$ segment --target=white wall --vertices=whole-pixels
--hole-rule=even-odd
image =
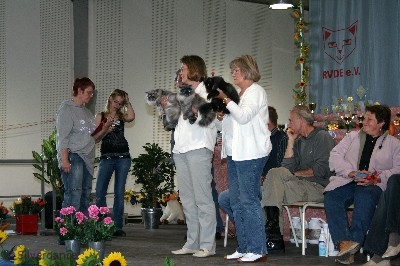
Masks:
[[[117,86],[128,92],[136,113],[136,120],[126,127],[126,136],[129,142],[132,156],[137,156],[145,143],[161,139],[164,141],[169,139],[169,133],[159,132],[158,122],[154,115],[153,109],[147,106],[144,100],[144,92],[158,86],[173,89],[172,76],[180,66],[179,59],[185,54],[197,54],[205,58],[210,73],[214,67],[217,75],[222,75],[227,81],[231,81],[228,64],[235,57],[247,53],[255,55],[263,66],[261,83],[267,90],[270,104],[277,108],[279,116],[279,123],[286,123],[290,109],[293,105],[292,90],[299,74],[295,69],[296,52],[293,39],[293,20],[290,15],[290,11],[271,11],[260,5],[230,0],[175,0],[167,1],[131,0],[116,0],[112,1],[89,1],[89,69],[90,77],[94,79],[99,95],[96,101],[96,111],[102,111],[108,93]],[[43,109],[48,95],[41,91],[44,72],[48,74],[48,70],[42,67],[47,54],[41,47],[43,40],[43,26],[40,22],[41,1],[19,0],[6,0],[5,24],[7,45],[5,51],[7,55],[6,75],[7,111],[0,114],[7,117],[7,124],[23,124],[34,121],[38,124],[19,131],[7,130],[5,144],[0,149],[6,149],[2,159],[31,159],[31,150],[40,150],[43,133],[41,122],[45,116],[44,111],[54,117],[57,108]],[[32,174],[33,168],[29,166],[1,166],[1,175],[0,195],[40,194],[40,183],[35,180]],[[101,5],[114,4],[112,12],[117,13],[118,17],[109,19],[120,19],[122,23],[118,24],[122,34],[115,40],[96,42],[97,38],[118,32],[106,32],[96,35],[98,19],[108,19],[105,13],[110,12]],[[108,54],[96,53],[97,46],[113,44],[122,46],[122,61],[116,63],[117,73],[110,69],[99,68],[96,64],[105,58]],[[154,51],[154,44],[159,46],[165,44],[156,43],[164,28],[170,30],[172,37],[161,51]],[[68,97],[70,88],[66,85],[55,90],[63,92],[63,96],[52,97],[48,100],[58,102]],[[167,23],[159,23],[156,18],[164,12],[168,12]],[[65,78],[57,77],[57,81],[71,84],[72,78],[65,74]],[[57,12],[58,5],[66,1],[54,1],[54,10],[49,8],[48,12]],[[160,9],[160,3],[172,5],[173,10]],[[132,177],[128,177],[127,189],[132,187],[134,181]],[[256,26],[261,17],[265,25],[260,28]],[[214,10],[212,8],[222,8],[214,14],[203,14]],[[263,62],[270,55],[272,62]],[[43,1],[52,6],[53,2]],[[65,18],[66,23],[70,23],[69,18]],[[107,82],[99,81],[107,77]],[[109,191],[113,191],[111,183]],[[53,53],[58,56],[59,51]]]

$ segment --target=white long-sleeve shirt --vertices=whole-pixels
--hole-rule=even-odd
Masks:
[[[269,155],[272,148],[272,145],[270,141],[270,132],[268,129],[267,124],[269,120],[267,95],[265,90],[261,86],[254,82],[250,87],[246,89],[240,99],[239,105],[232,101],[227,104],[227,109],[231,112],[226,119],[231,119],[232,124],[226,127],[229,131],[229,127],[231,127],[232,133],[225,133],[225,137],[231,135],[232,137],[231,146],[232,159],[236,161],[241,161],[261,158]],[[223,138],[223,145],[230,145],[230,141]],[[229,152],[229,147],[223,147],[223,150]]]

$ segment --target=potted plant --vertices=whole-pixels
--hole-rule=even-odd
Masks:
[[[34,177],[52,186],[52,191],[48,192],[45,196],[45,200],[49,203],[45,208],[46,228],[53,228],[53,210],[60,210],[62,202],[64,193],[63,184],[61,174],[58,165],[56,145],[56,130],[53,130],[49,136],[48,139],[44,139],[41,145],[42,149],[41,153],[36,151],[32,151],[33,158],[37,162],[32,165],[38,171],[33,173]],[[53,195],[53,191],[55,191],[55,195]]]
[[[174,190],[174,178],[175,171],[173,166],[170,162],[170,154],[166,152],[156,143],[151,144],[147,143],[143,147],[146,153],[141,154],[132,160],[132,173],[136,178],[135,183],[140,184],[141,186],[138,202],[142,204],[142,214],[146,229],[158,228],[158,224],[161,213],[160,203],[164,196],[173,192]],[[150,223],[146,223],[146,222],[154,221]],[[150,216],[157,216],[155,217],[148,217]]]
[[[38,229],[38,216],[39,212],[43,209],[46,203],[43,199],[39,198],[36,200],[32,200],[30,196],[22,196],[19,200],[14,201],[13,205],[10,209],[15,213],[16,219],[16,232],[24,234],[36,234]]]

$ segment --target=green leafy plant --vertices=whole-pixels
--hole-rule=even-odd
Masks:
[[[132,159],[132,173],[136,178],[135,183],[142,185],[138,202],[141,203],[143,208],[157,208],[165,195],[173,192],[174,188],[174,182],[173,178],[175,173],[174,167],[170,162],[170,154],[162,150],[162,148],[157,144],[146,143],[143,147],[146,153],[141,154],[136,158]]]
[[[56,129],[49,135],[48,139],[44,139],[42,145],[42,152],[41,154],[35,151],[32,151],[33,158],[37,162],[33,164],[34,168],[39,171],[32,174],[40,180],[52,186],[53,190],[55,190],[57,195],[64,196],[62,177],[61,179],[61,173],[58,166],[56,144]]]

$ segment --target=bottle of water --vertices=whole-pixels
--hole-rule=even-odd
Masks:
[[[318,242],[319,248],[319,256],[326,256],[326,237],[324,229],[323,231],[322,229],[319,237],[319,244]]]

